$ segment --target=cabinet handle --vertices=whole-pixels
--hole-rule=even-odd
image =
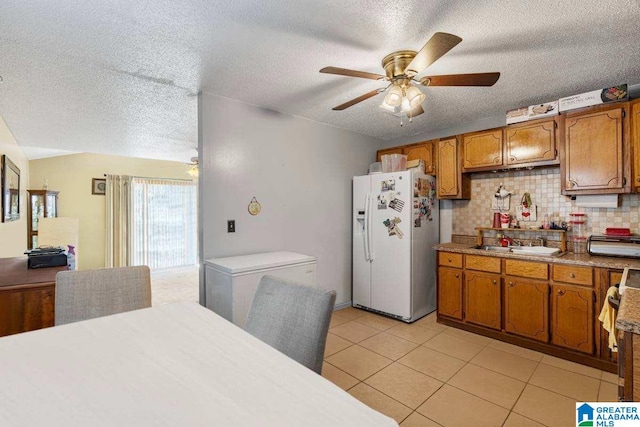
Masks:
[[[511,281],[510,280],[509,285],[510,287],[514,287],[516,285]]]
[[[565,294],[566,291],[564,290],[559,290],[558,289],[557,294],[561,296]]]
[[[457,272],[455,276],[457,278],[459,278],[459,274]]]
[[[573,278],[571,279],[575,278],[575,275],[572,271],[570,274],[570,278]]]
[[[516,159],[515,156],[510,156],[510,160],[513,161],[517,160]]]
[[[448,258],[448,262],[451,263],[452,261],[452,259],[450,258]]]
[[[492,281],[495,286],[497,284],[497,282],[495,279]]]
[[[570,187],[574,187],[578,185],[576,181],[574,180],[569,180],[569,185]]]

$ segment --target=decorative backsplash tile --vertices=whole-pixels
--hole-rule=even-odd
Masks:
[[[640,195],[636,194],[619,195],[619,208],[591,208],[579,207],[568,197],[560,194],[560,174],[559,167],[554,167],[520,171],[492,172],[474,174],[471,179],[471,200],[454,200],[452,205],[453,225],[452,235],[476,235],[475,227],[491,227],[494,212],[491,208],[491,202],[500,184],[512,193],[510,203],[509,213],[515,216],[516,206],[520,204],[523,194],[529,191],[533,204],[537,205],[537,222],[520,222],[522,227],[542,225],[545,213],[552,220],[570,222],[569,213],[581,212],[587,214],[586,235],[603,233],[607,227],[629,227],[632,233],[640,233]]]

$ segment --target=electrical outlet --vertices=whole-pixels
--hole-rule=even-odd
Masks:
[[[235,220],[228,220],[227,223],[227,232],[230,233],[234,233],[236,230],[235,224]]]

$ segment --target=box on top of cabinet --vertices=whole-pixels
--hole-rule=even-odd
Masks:
[[[596,105],[621,101],[627,101],[629,97],[628,92],[627,84],[624,84],[616,86],[588,92],[559,99],[559,108],[560,112]]]
[[[506,124],[513,124],[545,117],[559,115],[558,100],[544,103],[533,105],[527,107],[523,107],[507,111],[506,116]]]

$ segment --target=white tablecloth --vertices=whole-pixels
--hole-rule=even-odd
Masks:
[[[271,426],[398,426],[393,420],[369,408],[325,379],[288,358],[197,303],[177,303],[0,338],[0,425],[70,425]]]

